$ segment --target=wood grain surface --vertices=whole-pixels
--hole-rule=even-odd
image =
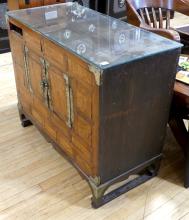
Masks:
[[[158,176],[138,187],[123,195],[102,207],[96,210],[91,207],[90,200],[91,193],[87,183],[80,176],[74,167],[70,164],[59,154],[55,151],[51,145],[45,140],[34,126],[24,128],[20,125],[20,121],[17,108],[17,99],[12,62],[10,53],[0,55],[0,219],[17,220],[41,220],[46,219],[55,220],[85,220],[89,219],[102,220],[155,220],[157,219],[176,220],[180,219],[185,220],[189,219],[189,191],[183,187],[184,167],[184,160],[182,154],[169,129],[167,131],[167,136],[164,148],[164,158],[161,164],[161,168]],[[77,136],[74,141],[77,143]],[[48,131],[53,134],[53,131]]]

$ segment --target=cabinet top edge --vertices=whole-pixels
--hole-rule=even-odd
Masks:
[[[68,50],[86,62],[103,70],[106,69],[117,66],[150,56],[179,48],[183,45],[150,32],[141,29],[124,22],[100,13],[88,8],[82,6],[76,3],[69,2],[60,4],[27,9],[12,11],[7,13],[8,17],[15,20],[36,32],[60,46]]]

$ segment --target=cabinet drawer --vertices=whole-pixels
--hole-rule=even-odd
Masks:
[[[93,75],[89,70],[88,67],[88,65],[84,63],[79,61],[75,58],[72,56],[73,57],[69,57],[68,62],[69,73],[71,76],[73,78],[78,79],[76,80],[82,83],[87,85],[86,86],[88,85],[89,90],[90,89],[92,84],[92,80],[94,76]]]
[[[52,65],[58,68],[61,72],[66,73],[68,72],[68,63],[67,56],[64,50],[56,45],[52,42],[48,41],[49,40],[44,39],[43,48],[45,59]]]
[[[41,44],[41,39],[40,35],[37,34],[27,29],[25,29],[23,33],[23,35],[26,47],[27,47],[31,50],[35,52],[40,55],[41,55],[42,51]]]
[[[35,97],[33,100],[32,111],[33,118],[42,126],[44,126],[45,119],[49,117],[49,113],[47,108],[44,105],[39,99]]]
[[[90,89],[85,86],[86,84],[85,85],[75,80],[72,80],[71,85],[71,87],[73,91],[74,111],[75,111],[82,115],[86,120],[90,122],[92,119],[92,96],[91,87]]]
[[[90,123],[89,123],[84,119],[78,115],[76,117],[75,115],[74,122],[74,130],[75,132],[81,139],[83,141],[88,145],[91,146],[92,134],[92,127]]]
[[[71,137],[70,131],[69,129],[65,122],[58,117],[55,113],[51,113],[50,120],[50,121],[53,125],[60,133],[63,133],[70,141]]]
[[[78,165],[83,172],[89,176],[92,176],[92,171],[91,166],[78,155],[76,155],[75,158],[76,164],[78,164]]]
[[[77,154],[86,161],[90,164],[92,160],[91,161],[92,156],[91,153],[92,155],[91,147],[85,143],[74,133],[72,135],[72,142],[74,146],[74,150],[76,154]]]
[[[53,124],[52,124],[50,120],[46,119],[44,124],[44,128],[45,132],[51,137],[49,138],[52,138],[55,142],[57,138],[57,133],[56,129]]]
[[[67,155],[71,158],[75,157],[74,156],[73,151],[73,147],[71,143],[62,133],[58,132],[57,135],[57,141],[59,145]]]

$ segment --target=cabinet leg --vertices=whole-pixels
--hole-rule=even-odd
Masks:
[[[21,124],[23,127],[27,127],[33,124],[32,123],[28,118],[27,120],[27,118],[20,110],[19,112],[21,123]]]
[[[130,181],[106,194],[105,193],[108,188],[118,182],[120,181],[118,180],[116,181],[111,181],[98,186],[96,185],[95,184],[93,181],[89,180],[89,185],[91,189],[92,193],[92,206],[95,208],[97,208],[107,203],[116,198],[122,194],[127,192],[132,189],[136,187],[150,179],[157,175],[160,165],[160,159],[153,164],[149,166],[142,172],[140,172],[140,175],[136,178]],[[125,181],[129,176],[128,174],[125,178]],[[123,179],[119,180],[121,181],[123,181]]]

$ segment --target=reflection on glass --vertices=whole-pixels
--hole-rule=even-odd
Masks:
[[[149,32],[140,29],[126,23],[84,7],[76,3],[69,3],[29,9],[9,12],[8,14],[12,17],[28,26],[34,30],[49,38],[49,39],[73,52],[81,58],[97,66],[104,68],[128,62],[134,59],[139,59],[143,57],[162,52],[166,50],[177,48],[179,44]]]

